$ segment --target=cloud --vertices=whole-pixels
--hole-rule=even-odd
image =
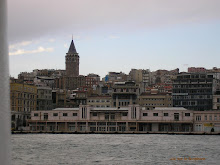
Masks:
[[[68,44],[64,44],[64,47],[67,48],[68,48]]]
[[[22,42],[10,45],[9,44],[9,49],[15,49],[23,46],[27,46],[31,44],[33,42],[31,41],[22,41]]]
[[[47,52],[51,52],[55,49],[51,48],[38,47],[38,48],[34,50],[30,50],[18,49],[17,51],[13,52],[9,52],[9,55],[15,55],[30,54],[38,53]]]
[[[35,38],[39,38],[46,35],[55,35],[64,33],[71,34],[85,34],[91,31],[106,31],[110,32],[114,30],[120,33],[123,32],[129,32],[142,30],[143,31],[152,28],[162,28],[165,26],[172,26],[177,24],[181,25],[186,24],[199,23],[203,23],[211,21],[220,21],[220,12],[219,8],[220,4],[220,0],[183,0],[179,1],[175,0],[111,0],[107,1],[103,0],[67,0],[63,1],[45,0],[32,1],[28,0],[8,0],[8,20],[9,42],[12,42],[16,40],[29,40]]]
[[[118,36],[112,35],[108,37],[111,39],[117,39],[121,37]]]
[[[55,39],[49,39],[49,42],[55,42]]]

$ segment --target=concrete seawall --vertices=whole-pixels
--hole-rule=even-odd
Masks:
[[[139,132],[133,131],[116,132],[82,132],[84,131],[79,132],[75,131],[75,132],[66,131],[68,132],[64,131],[66,132],[60,131],[52,131],[54,132],[48,131],[50,132],[46,131],[12,131],[12,134],[160,134],[177,135],[220,135],[220,132],[154,132],[150,131],[146,132],[142,132],[138,131]]]

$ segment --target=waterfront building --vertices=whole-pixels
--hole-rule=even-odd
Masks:
[[[213,104],[213,95],[216,91],[218,86],[219,86],[219,79],[218,74],[208,73],[180,73],[173,81],[173,106],[176,107],[184,107],[191,110],[212,110]]]
[[[15,131],[18,130],[28,130],[27,124],[27,120],[31,118],[31,116],[30,112],[24,112],[18,111],[20,112],[16,111],[11,111],[11,130]]]
[[[194,114],[194,131],[197,132],[220,132],[220,111],[195,111]]]
[[[167,92],[159,92],[159,90],[157,89],[151,89],[151,90],[141,94],[138,99],[138,102],[140,106],[144,107],[148,110],[152,110],[156,108],[154,107],[172,107],[172,94],[171,94]]]
[[[14,130],[20,130],[21,128],[26,126],[26,120],[30,118],[30,115],[31,111],[36,111],[37,95],[37,87],[30,85],[15,83],[10,83],[10,97],[11,115],[11,125]]]
[[[81,105],[77,108],[57,108],[51,111],[31,111],[31,118],[28,122],[29,127],[30,131],[61,132],[80,132],[84,133],[88,132],[105,133],[142,133],[169,133],[173,132],[178,133],[210,133],[214,132],[216,133],[220,133],[220,111],[198,111],[188,110],[182,107],[157,107],[153,110],[146,110],[138,105],[130,105],[126,107],[119,108],[113,107],[92,107],[88,105]]]
[[[187,110],[184,108],[176,108],[172,107],[168,108],[155,108],[155,110],[147,110],[143,109],[138,105],[130,105],[126,107],[117,108],[115,107],[102,108],[92,107],[88,105],[80,105],[79,108],[58,108],[51,111],[33,111],[31,115],[31,120],[28,121],[31,131],[45,131],[49,132],[54,131],[73,132],[77,131],[78,132],[173,132],[191,132],[193,128],[193,111]]]

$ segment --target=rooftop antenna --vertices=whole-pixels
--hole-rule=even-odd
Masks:
[[[73,39],[73,33],[72,35],[72,41]]]

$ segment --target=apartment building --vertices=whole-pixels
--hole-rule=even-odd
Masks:
[[[30,85],[21,84],[15,83],[11,83],[10,86],[10,92],[11,110],[14,111],[27,112],[34,111],[36,110],[37,102],[37,87]]]
[[[128,106],[130,104],[136,104],[137,102],[137,97],[139,94],[139,87],[135,82],[129,81],[127,82],[115,82],[112,88],[112,96],[113,106],[116,107],[121,107]]]
[[[53,108],[52,101],[52,88],[46,87],[37,87],[37,110],[51,110]]]
[[[216,91],[219,84],[219,80],[218,75],[210,73],[180,73],[173,81],[173,106],[176,107],[184,107],[191,110],[212,110],[213,104],[213,95]]]
[[[156,108],[154,107],[172,107],[172,94],[171,94],[167,92],[159,92],[159,90],[157,89],[151,89],[151,90],[141,94],[138,99],[138,101],[139,105],[146,108],[146,110],[152,110]]]
[[[26,126],[26,122],[30,117],[31,110],[32,111],[36,111],[37,101],[37,87],[30,85],[14,83],[10,83],[10,97],[11,115],[11,123],[12,129],[17,130],[19,130]]]

